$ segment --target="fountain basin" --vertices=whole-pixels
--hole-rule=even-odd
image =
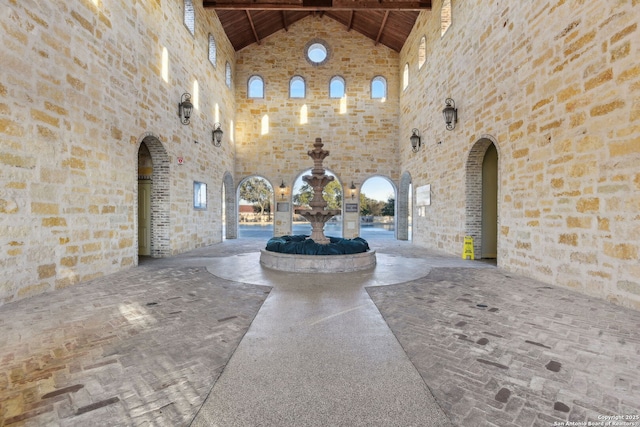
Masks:
[[[351,272],[371,269],[375,267],[376,263],[375,251],[354,254],[332,255],[311,255],[291,254],[274,252],[266,250],[261,250],[260,263],[265,267],[275,270],[288,272],[305,273],[336,273]]]
[[[376,264],[375,251],[370,251],[367,241],[358,237],[353,240],[329,237],[330,244],[319,244],[303,235],[299,236],[283,236],[270,239],[265,250],[261,251],[260,261],[261,265],[274,270],[303,273],[335,273],[359,271],[374,268]]]

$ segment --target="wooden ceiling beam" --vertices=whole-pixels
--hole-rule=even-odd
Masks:
[[[354,12],[355,11],[351,10],[348,24],[347,29],[347,31],[349,31],[351,30],[353,25]]]
[[[281,11],[281,16],[283,24],[283,29],[286,31],[284,32],[288,32],[288,26],[286,14],[286,11],[282,10],[284,11]]]
[[[382,22],[378,33],[375,41],[375,45],[377,46],[379,42],[385,26],[389,15],[389,11],[387,10],[385,13],[384,17]]]
[[[429,10],[432,6],[432,0],[317,0],[268,0],[263,2],[259,1],[245,0],[203,0],[203,7],[224,10],[331,10],[335,11],[340,10],[383,10],[414,11]]]
[[[257,44],[260,45],[260,40],[256,31],[255,26],[251,17],[250,12],[249,10],[246,10],[246,14],[248,19],[255,39]]]

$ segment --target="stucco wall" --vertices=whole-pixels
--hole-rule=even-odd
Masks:
[[[145,136],[158,139],[168,154],[170,215],[167,252],[174,253],[221,240],[221,188],[224,171],[233,171],[234,146],[227,138],[220,149],[210,145],[213,122],[220,121],[227,130],[234,115],[234,94],[224,83],[224,61],[235,63],[235,54],[213,12],[204,13],[197,5],[195,38],[183,26],[183,0],[147,1],[97,1],[86,0],[26,2],[0,0],[0,164],[0,271],[0,304],[69,285],[137,265],[137,185],[138,149]],[[199,105],[188,126],[180,124],[177,113],[181,93],[193,93],[196,79],[199,87]],[[193,179],[209,184],[209,209],[197,212],[192,209]],[[209,31],[217,40],[217,69],[207,61]],[[166,81],[163,77],[163,47],[167,52]],[[184,158],[184,164],[177,165],[177,157]],[[214,117],[217,103],[220,116]]]
[[[522,2],[518,1],[453,1],[453,24],[442,38],[440,34],[440,0],[434,0],[432,12],[422,12],[401,54],[400,64],[410,63],[410,85],[400,96],[400,129],[416,127],[422,130],[424,147],[417,155],[411,152],[408,141],[400,140],[401,169],[412,176],[414,189],[431,183],[432,196],[423,216],[414,215],[414,243],[440,249],[460,255],[473,211],[469,205],[468,162],[477,141],[495,141],[499,157],[499,195],[498,264],[503,268],[640,309],[640,120],[640,39],[639,35],[640,1],[581,1]],[[446,131],[441,113],[446,97],[452,97],[458,106],[459,122],[453,131]],[[423,34],[427,39],[427,62],[418,70],[418,43]]]

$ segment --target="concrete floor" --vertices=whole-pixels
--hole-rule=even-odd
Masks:
[[[258,262],[263,240],[237,239],[169,258],[141,260],[139,267],[48,294],[0,307],[0,426],[258,426],[553,426],[568,422],[607,421],[609,417],[628,416],[627,426],[640,426],[640,366],[640,313],[505,272],[487,263],[466,261],[413,246],[410,242],[369,241],[378,254],[378,265],[371,272],[313,275],[274,272],[261,267]]]

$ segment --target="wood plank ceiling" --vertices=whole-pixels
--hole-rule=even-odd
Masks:
[[[203,0],[203,8],[215,10],[226,34],[236,51],[240,50],[254,43],[260,44],[263,39],[280,30],[287,31],[289,26],[309,15],[329,17],[344,25],[347,31],[354,30],[373,40],[376,44],[381,44],[399,52],[403,46],[414,25],[420,10],[431,10],[431,0],[221,0]]]

